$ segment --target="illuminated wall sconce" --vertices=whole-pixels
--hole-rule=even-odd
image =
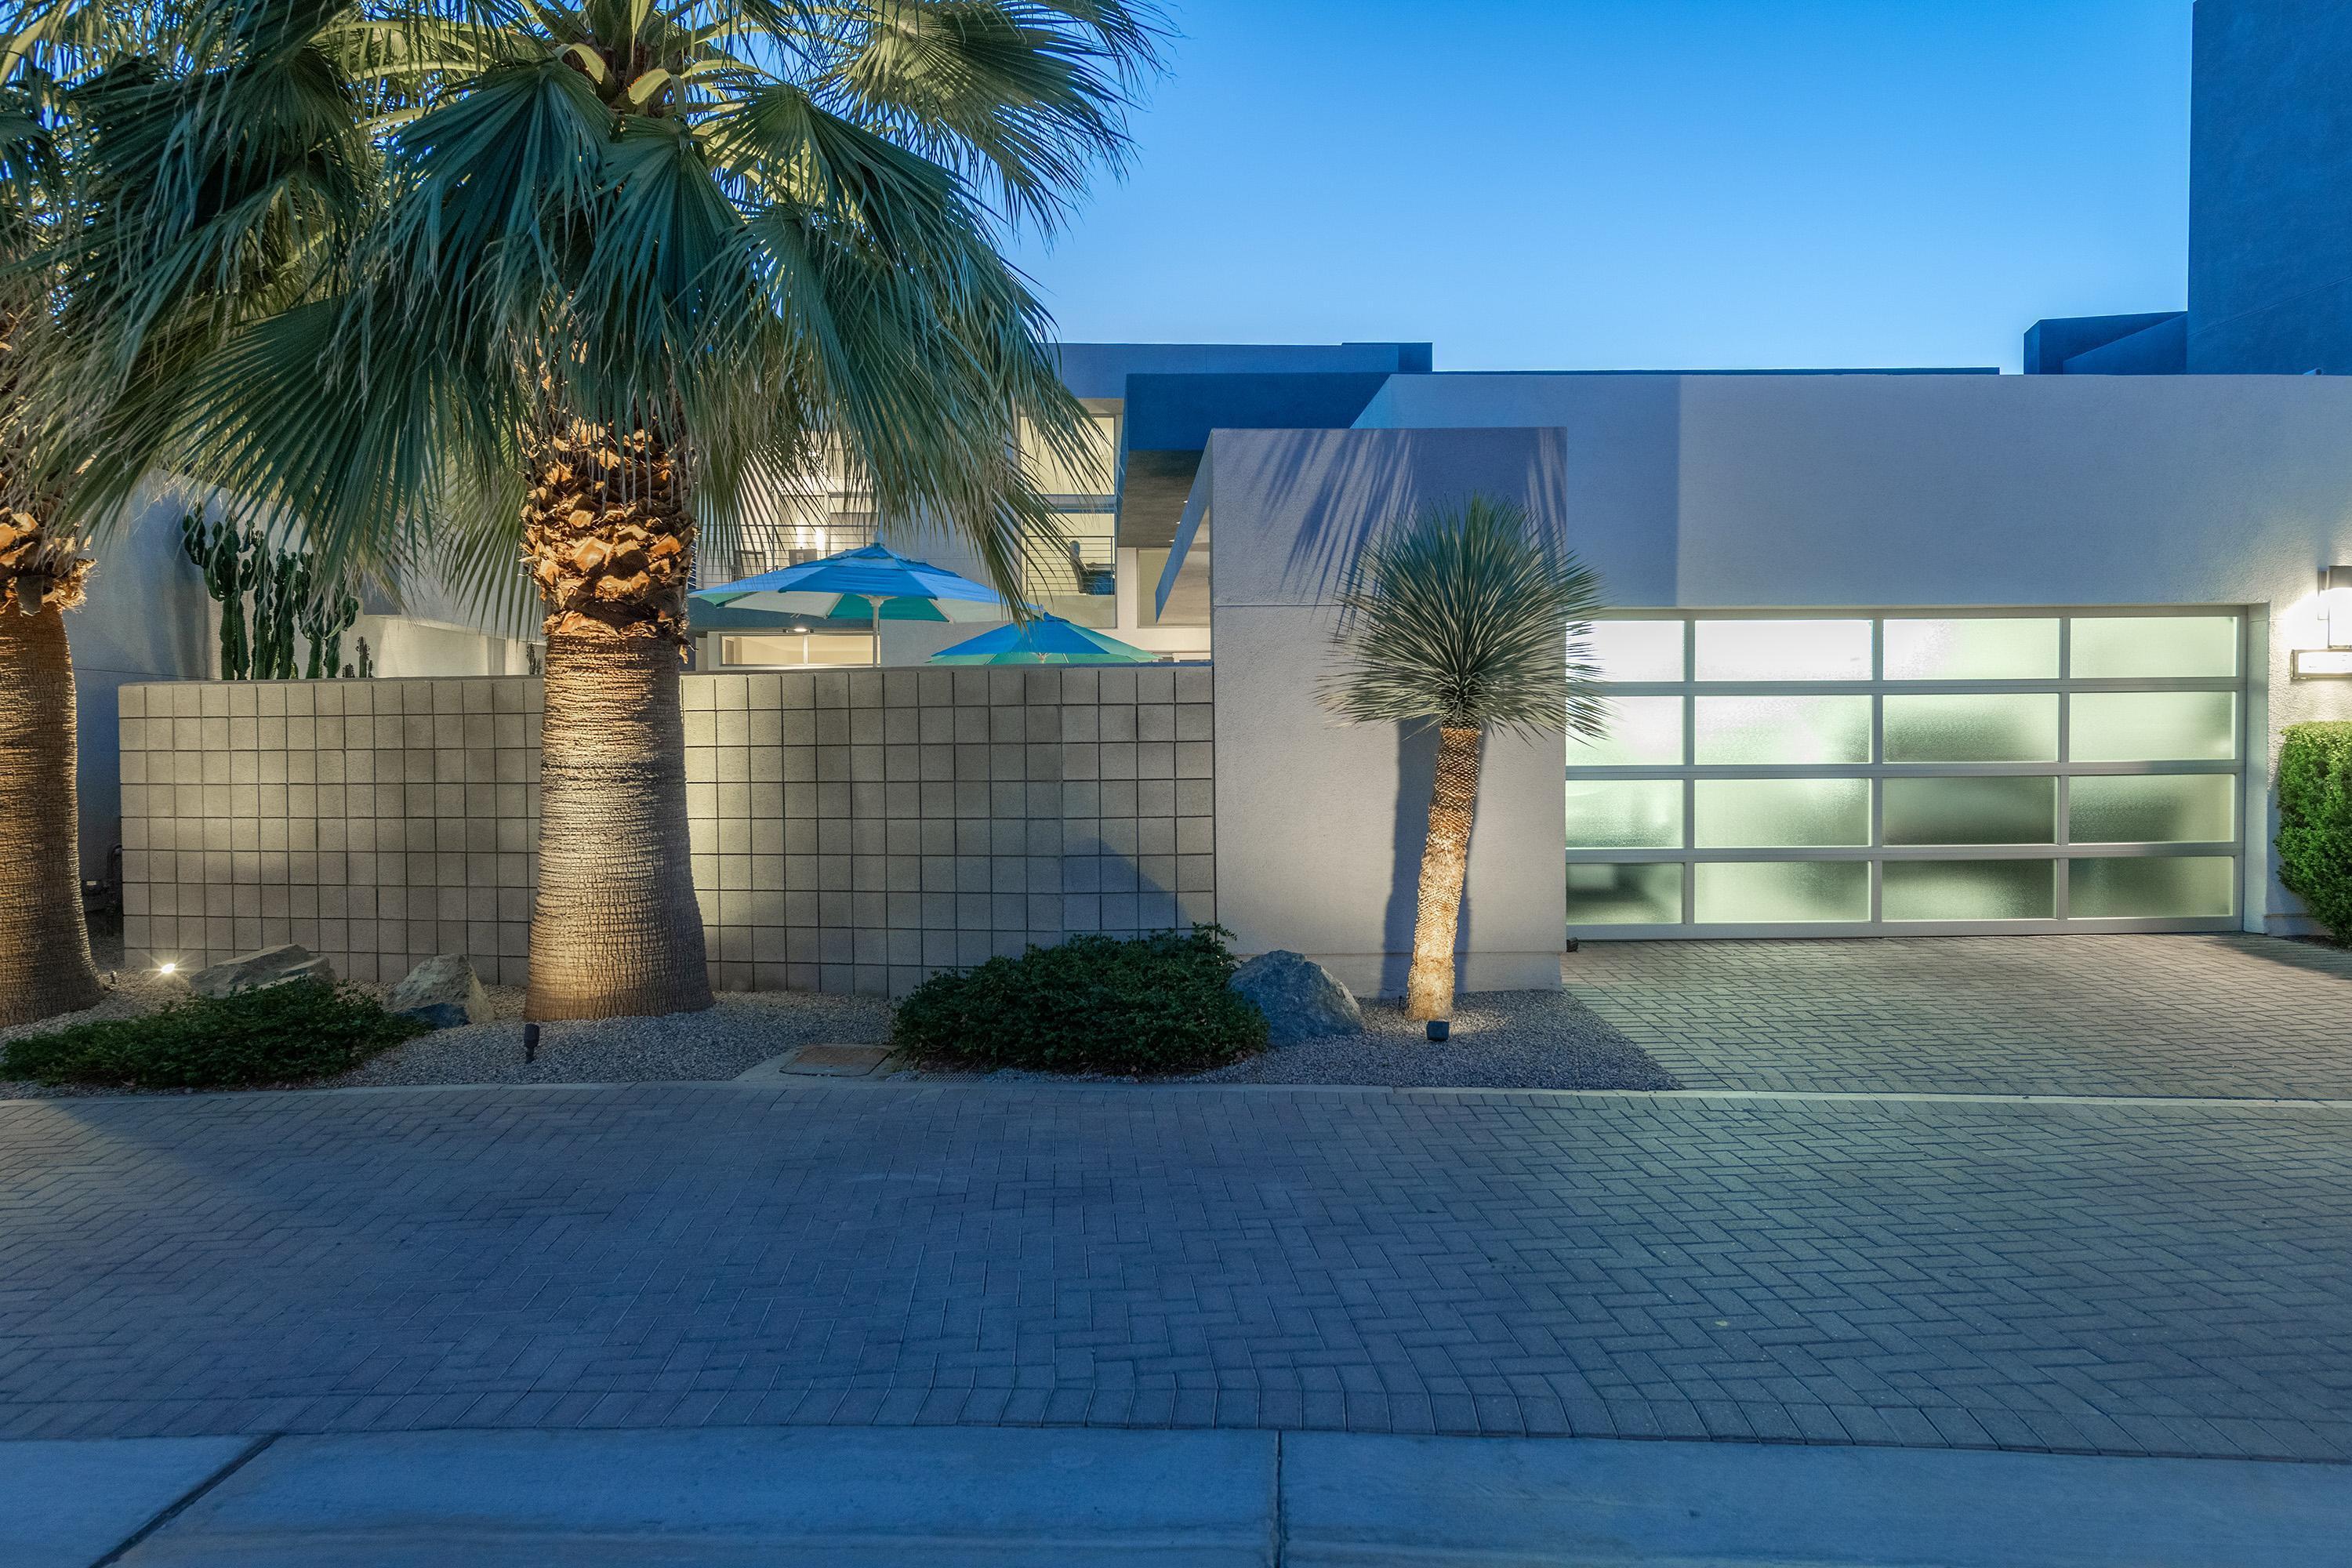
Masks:
[[[2324,567],[2320,574],[2319,610],[2326,631],[2326,648],[2296,650],[2292,655],[2293,679],[2352,679],[2352,566]]]

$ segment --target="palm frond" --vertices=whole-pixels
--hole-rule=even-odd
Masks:
[[[1352,721],[1431,723],[1448,728],[1596,735],[1607,719],[1586,640],[1601,601],[1599,579],[1575,555],[1538,531],[1522,507],[1475,494],[1459,506],[1432,506],[1374,534],[1365,544],[1339,598],[1341,618],[1335,640],[1339,667],[1322,680],[1319,694],[1327,708]]]

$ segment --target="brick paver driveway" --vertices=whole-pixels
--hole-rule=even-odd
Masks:
[[[1691,1089],[1832,1091],[2352,1099],[2352,952],[2262,936],[2069,936],[1843,941],[1589,943],[1563,962],[1570,988]]]
[[[1706,1436],[2352,1459],[2352,1114],[2325,1107],[2048,1104],[950,1084],[381,1091],[0,1103],[0,1437],[509,1426],[1032,1422]]]

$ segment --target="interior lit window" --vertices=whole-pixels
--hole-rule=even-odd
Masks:
[[[783,635],[731,635],[719,637],[721,665],[730,667],[822,666],[870,665],[875,663],[874,637],[869,634],[845,634],[826,632]]]

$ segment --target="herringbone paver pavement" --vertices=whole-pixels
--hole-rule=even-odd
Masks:
[[[1893,1091],[2352,1099],[2352,952],[2269,937],[2180,935],[1591,943],[1564,959],[1563,978],[1576,994],[1691,1089],[1873,1092]]]
[[[0,1103],[0,1436],[723,1423],[1074,1423],[1759,1438],[2352,1459],[2352,1114],[2320,1108],[2057,1105],[963,1084],[812,1084],[383,1091]]]

